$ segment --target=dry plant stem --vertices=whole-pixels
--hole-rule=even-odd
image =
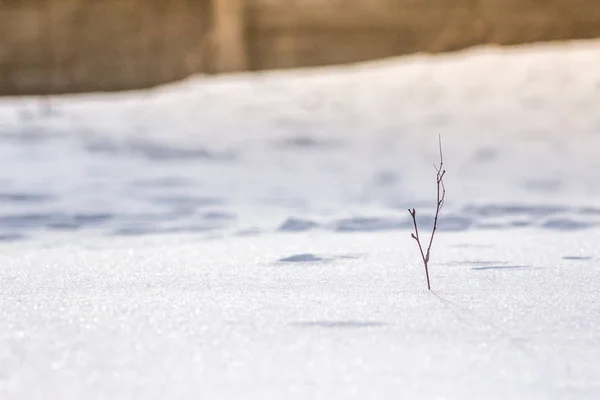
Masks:
[[[446,171],[443,168],[443,155],[441,141],[441,134],[439,137],[439,144],[440,162],[439,167],[434,165],[437,173],[436,177],[437,189],[437,198],[435,218],[428,246],[425,253],[420,240],[416,218],[416,211],[414,208],[408,210],[413,220],[415,232],[411,233],[411,237],[417,242],[422,258],[424,264],[427,282],[428,290],[431,290],[428,266],[430,256],[430,252],[434,236],[437,229],[437,225],[439,213],[443,206],[446,192],[443,180]]]

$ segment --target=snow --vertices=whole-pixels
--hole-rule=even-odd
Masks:
[[[0,399],[258,398],[265,399],[417,398],[422,399],[595,399],[600,397],[600,204],[600,40],[504,48],[485,47],[444,55],[418,55],[351,66],[194,78],[140,92],[0,100]],[[406,208],[416,207],[422,231],[432,222],[438,135],[442,135],[448,194],[433,247],[430,267],[433,291],[427,291],[422,263],[410,233],[412,222]]]

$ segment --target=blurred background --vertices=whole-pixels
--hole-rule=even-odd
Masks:
[[[435,188],[433,163],[438,161],[438,136],[443,138],[448,193],[440,230],[540,228],[547,230],[574,230],[600,226],[600,23],[599,0],[1,0],[0,5],[0,241],[13,242],[36,237],[92,233],[104,236],[191,232],[210,238],[225,235],[256,235],[267,232],[411,230],[407,207],[417,207],[421,218],[432,218]]]
[[[600,8],[596,0],[93,0],[4,0],[0,5],[0,95],[66,93],[144,88],[184,78],[194,74],[301,67],[348,63],[421,52],[433,53],[457,50],[481,44],[519,44],[544,41],[593,38],[600,36]]]

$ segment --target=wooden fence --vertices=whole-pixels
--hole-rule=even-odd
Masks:
[[[347,63],[419,52],[451,51],[486,43],[507,45],[543,41],[600,37],[600,0],[0,0],[0,95],[18,95],[120,90],[144,88],[184,78],[192,74],[287,68]]]

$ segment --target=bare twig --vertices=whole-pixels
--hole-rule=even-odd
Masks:
[[[445,198],[446,191],[443,179],[446,171],[443,168],[443,155],[441,141],[441,134],[439,137],[439,146],[440,162],[439,166],[433,165],[437,173],[436,179],[437,189],[437,196],[436,211],[432,230],[428,246],[426,252],[424,252],[419,236],[419,235],[416,217],[416,211],[414,208],[408,210],[413,220],[415,232],[411,233],[411,237],[417,242],[424,265],[426,275],[428,290],[431,290],[428,266],[430,258],[430,252],[432,245],[434,236],[437,229],[437,225],[439,213],[443,206]]]

